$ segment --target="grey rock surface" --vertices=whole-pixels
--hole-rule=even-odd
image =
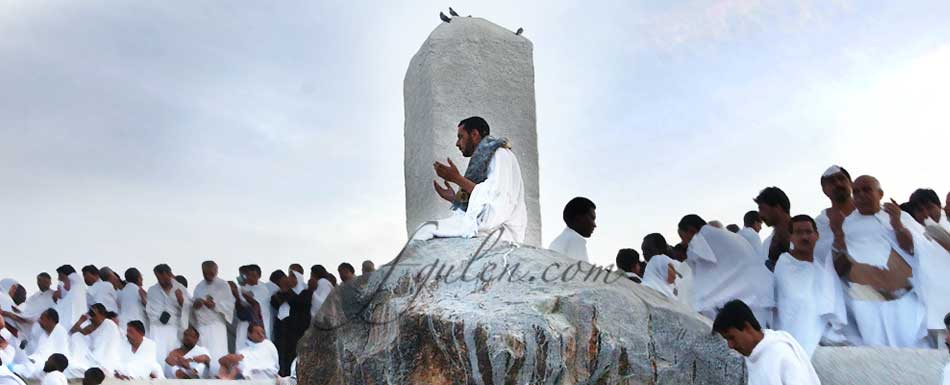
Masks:
[[[451,157],[463,174],[468,162],[455,147],[457,123],[468,116],[481,116],[489,122],[492,136],[509,138],[521,168],[525,188],[528,222],[525,244],[537,246],[541,244],[535,96],[534,86],[533,47],[529,40],[482,18],[461,17],[439,25],[422,45],[411,61],[404,80],[405,120],[404,164],[406,197],[407,231],[412,232],[421,222],[448,217],[450,205],[433,192],[432,182],[436,177],[431,164]]]
[[[823,385],[860,385],[941,384],[943,367],[947,364],[948,355],[946,350],[855,347],[819,347],[813,357],[813,363]]]
[[[711,334],[709,321],[693,312],[615,274],[608,274],[585,263],[577,270],[577,261],[551,251],[502,243],[472,258],[483,239],[439,239],[411,244],[399,259],[383,266],[378,270],[334,289],[299,346],[298,372],[300,384],[467,384],[490,385],[513,384],[743,384],[746,375],[742,358],[728,350],[724,340]],[[459,279],[467,266],[466,280]]]

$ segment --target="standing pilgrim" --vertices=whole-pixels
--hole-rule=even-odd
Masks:
[[[658,233],[652,233],[644,237],[641,248],[647,263],[643,276],[643,285],[652,288],[672,301],[678,300],[677,277],[679,274],[677,270],[679,263],[669,257],[670,251],[670,247],[663,236]]]
[[[748,376],[748,385],[820,385],[820,380],[811,362],[810,357],[798,342],[787,332],[763,329],[748,306],[740,300],[734,300],[725,304],[716,316],[712,331],[719,333],[727,342],[729,347],[745,357]]]
[[[59,285],[53,295],[53,299],[57,301],[56,309],[60,317],[61,322],[65,325],[73,325],[87,310],[86,286],[81,277],[71,265],[63,265],[56,269],[58,275]]]
[[[316,285],[311,295],[311,304],[309,314],[311,319],[315,318],[321,306],[331,292],[335,285],[334,278],[322,265],[313,265],[311,268],[311,281],[316,281]],[[308,325],[312,321],[308,320]]]
[[[218,359],[228,353],[228,339],[227,326],[232,322],[235,308],[235,301],[232,295],[230,287],[227,282],[218,277],[218,267],[215,261],[203,261],[201,266],[203,278],[195,287],[193,309],[196,330],[200,336],[197,343],[207,349],[211,359],[212,371],[216,372],[217,368],[216,364]]]
[[[765,260],[769,270],[774,270],[775,264],[781,254],[787,252],[790,246],[790,201],[786,194],[780,189],[776,187],[767,187],[761,191],[754,201],[758,206],[759,210],[759,215],[765,224],[772,227],[773,231],[771,235],[766,238],[761,247],[761,254]]]
[[[744,227],[737,233],[747,240],[753,247],[757,254],[762,255],[762,241],[759,235],[762,225],[762,220],[758,211],[748,211],[743,217]]]
[[[945,331],[942,316],[950,311],[950,265],[950,252],[941,244],[941,240],[947,240],[950,236],[936,221],[940,219],[942,213],[939,198],[934,190],[926,189],[917,189],[910,197],[910,205],[916,207],[922,215],[916,216],[917,226],[907,226],[916,233],[916,244],[915,255],[919,261],[919,267],[914,274],[917,279],[918,292],[927,310],[927,328],[929,332],[929,344],[933,347],[938,347],[943,340]]]
[[[777,309],[776,329],[787,331],[798,341],[810,356],[824,336],[837,336],[843,325],[847,323],[847,316],[839,280],[830,258],[821,263],[815,259],[813,253],[816,241],[819,239],[816,225],[812,218],[806,215],[798,215],[791,219],[791,238],[794,248],[780,256],[774,271]],[[842,338],[835,338],[833,342],[840,342]]]
[[[280,360],[280,373],[283,377],[288,375],[291,368],[290,364],[297,356],[296,346],[299,340],[308,326],[310,305],[313,291],[316,287],[316,280],[310,280],[314,288],[305,286],[303,290],[297,290],[291,277],[285,276],[280,281],[280,290],[270,298],[270,306],[278,312],[274,326],[274,335],[272,339],[278,351]],[[297,271],[290,270],[294,273]]]
[[[187,289],[175,280],[171,268],[166,264],[159,264],[152,269],[158,282],[147,290],[147,298],[146,311],[149,321],[149,335],[156,343],[156,360],[163,360],[169,351],[177,347],[180,343],[178,334],[184,307],[191,305],[186,303],[185,293]]]
[[[88,304],[93,304],[100,303],[104,305],[109,312],[114,312],[118,313],[118,308],[116,292],[114,287],[111,283],[100,279],[100,269],[93,265],[85,265],[82,269],[83,280],[87,287],[86,296],[86,300]]]
[[[678,232],[683,243],[687,245],[687,261],[694,275],[693,309],[712,319],[721,307],[730,300],[739,299],[749,304],[761,324],[770,325],[775,304],[773,276],[748,242],[739,236],[728,231],[710,226],[698,215],[692,214],[683,217],[678,225]]]
[[[340,277],[341,282],[344,283],[348,282],[355,277],[355,268],[350,264],[345,262],[338,265],[338,273]]]
[[[250,310],[251,316],[249,320],[243,320],[238,323],[236,331],[236,340],[235,345],[237,350],[243,346],[247,340],[247,333],[248,327],[251,323],[258,322],[264,326],[265,338],[269,338],[272,333],[272,313],[270,303],[271,293],[269,288],[264,284],[260,283],[261,271],[260,267],[255,264],[246,266],[245,274],[246,280],[244,285],[240,290],[240,299],[243,306]]]
[[[524,241],[527,224],[527,213],[524,188],[520,167],[507,139],[491,137],[488,123],[481,117],[474,116],[460,121],[457,128],[457,146],[464,157],[471,158],[463,176],[449,158],[447,165],[439,162],[434,163],[435,173],[443,180],[443,187],[433,180],[434,188],[441,198],[452,203],[453,216],[438,221],[434,224],[422,224],[413,239],[426,240],[436,237],[471,237],[484,236],[499,228],[503,229],[502,240],[520,243]],[[448,182],[458,185],[458,193]]]
[[[562,217],[567,227],[562,232],[550,245],[549,249],[553,250],[570,257],[585,262],[589,262],[586,245],[586,238],[589,238],[596,227],[596,207],[593,202],[586,198],[582,197],[575,197],[568,202],[563,211]]]
[[[915,252],[915,235],[907,228],[914,220],[894,203],[886,203],[882,206],[883,191],[877,179],[867,175],[855,179],[853,186],[854,203],[856,210],[846,217],[838,210],[826,210],[834,240],[832,249],[836,271],[848,282],[847,294],[850,298],[848,306],[864,344],[871,346],[909,347],[923,347],[926,333],[926,310],[913,285],[914,270],[919,265]]]
[[[49,358],[44,363],[42,372],[44,372],[40,385],[68,385],[68,382],[64,372],[68,368],[69,362],[67,356],[57,353],[49,356]]]
[[[125,282],[123,287],[118,293],[119,317],[120,325],[126,325],[132,321],[141,321],[143,325],[147,325],[148,318],[145,310],[147,302],[147,293],[143,287],[143,278],[141,272],[135,268],[129,268],[124,272]]]

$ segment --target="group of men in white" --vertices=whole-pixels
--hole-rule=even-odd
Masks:
[[[203,278],[190,293],[182,276],[174,276],[169,265],[161,264],[152,269],[158,283],[145,290],[139,270],[131,268],[126,271],[124,281],[108,267],[85,266],[79,273],[69,264],[57,268],[59,285],[53,289],[50,274],[42,273],[36,278],[39,291],[26,298],[24,286],[10,278],[0,282],[0,385],[22,384],[24,380],[41,380],[44,385],[66,384],[67,379],[103,376],[122,379],[201,378],[239,379],[270,379],[295,376],[297,342],[336,283],[336,278],[320,265],[312,266],[309,280],[304,277],[302,267],[295,263],[285,272],[278,270],[271,274],[270,282],[262,282],[260,268],[255,265],[242,266],[238,283],[218,278],[218,267],[212,260],[202,263]],[[348,263],[338,269],[344,281],[354,278],[355,273]],[[368,260],[363,264],[364,274],[374,270],[373,264]]]

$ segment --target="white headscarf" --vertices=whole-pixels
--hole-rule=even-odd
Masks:
[[[15,286],[19,286],[19,282],[14,279],[10,278],[7,278],[0,280],[0,291],[1,291],[5,294],[10,294],[10,289]]]
[[[649,287],[659,292],[670,299],[676,299],[677,297],[675,280],[673,284],[667,283],[668,268],[672,264],[675,268],[675,263],[666,255],[661,254],[653,256],[646,266],[642,282],[642,285]]]

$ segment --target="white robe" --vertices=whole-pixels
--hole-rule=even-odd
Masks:
[[[114,371],[121,368],[120,351],[122,342],[122,338],[117,325],[110,320],[104,320],[93,332],[85,336],[78,332],[70,334],[70,348],[69,365],[66,371],[67,378],[83,378],[85,370],[94,367],[100,368],[107,376],[111,376]]]
[[[776,296],[776,329],[786,331],[796,339],[811,357],[823,336],[840,331],[847,322],[846,306],[842,291],[834,286],[841,284],[830,258],[822,265],[818,261],[810,262],[798,260],[788,253],[783,253],[777,262],[774,273]]]
[[[748,241],[738,235],[726,230],[706,225],[690,240],[687,251],[687,260],[694,274],[694,298],[693,309],[712,318],[725,303],[735,299],[740,299],[750,307],[763,327],[771,323],[771,315],[775,305],[773,276],[766,267],[763,260],[754,251]]]
[[[950,253],[932,238],[926,227],[915,222],[912,227],[908,227],[915,235],[915,254],[919,261],[920,269],[915,269],[914,274],[919,286],[917,291],[927,310],[927,329],[938,331],[946,329],[943,320],[944,316],[950,312]],[[941,231],[939,226],[928,217],[924,224],[932,230]]]
[[[856,210],[844,219],[843,228],[848,254],[857,262],[885,269],[892,249],[902,256],[913,271],[915,276],[911,278],[915,288],[898,299],[887,301],[870,300],[850,298],[848,306],[864,344],[870,346],[909,347],[925,347],[926,325],[926,310],[917,292],[921,286],[918,281],[919,259],[905,252],[899,245],[888,215],[882,210],[874,215],[862,215]],[[909,229],[916,223],[908,214],[902,212],[901,222]],[[910,230],[915,239],[915,246],[920,243],[916,234]],[[852,282],[847,286],[856,287]]]
[[[556,251],[566,256],[585,262],[589,262],[589,259],[586,246],[586,239],[574,230],[568,227],[566,227],[559,236],[553,240],[549,247],[550,250]]]
[[[454,210],[452,216],[438,221],[438,226],[428,225],[421,228],[413,239],[426,240],[436,237],[459,237],[468,238],[488,235],[492,231],[500,227],[505,229],[500,240],[518,243],[524,242],[527,225],[527,214],[523,181],[519,164],[513,152],[506,148],[498,148],[493,155],[488,167],[486,180],[476,185],[470,195],[467,211]]]
[[[183,358],[194,358],[199,356],[206,355],[210,358],[212,362],[216,361],[207,349],[199,345],[195,345],[194,347],[184,354]],[[190,362],[190,369],[193,369],[198,373],[199,378],[209,378],[208,368],[206,364],[195,362]],[[178,370],[182,370],[188,373],[189,369],[175,365],[171,366],[164,364],[167,368],[166,377],[172,379],[177,378],[176,373]]]
[[[945,385],[950,385],[950,363],[948,363],[945,367],[943,371],[943,375],[942,384]]]
[[[211,299],[216,303],[214,309],[203,306],[199,309],[193,309],[193,315],[199,335],[198,345],[207,348],[212,364],[216,363],[220,357],[228,354],[228,338],[227,327],[233,320],[235,300],[231,292],[229,284],[225,281],[217,277],[212,281],[201,280],[195,287],[194,298]]]
[[[277,378],[279,369],[278,352],[274,344],[269,340],[266,339],[259,343],[248,341],[243,349],[238,352],[243,357],[238,366],[239,371],[244,378],[250,380],[273,379]]]
[[[42,375],[44,365],[49,356],[56,353],[63,354],[69,359],[70,354],[69,337],[68,331],[61,325],[57,324],[51,333],[47,334],[44,330],[40,329],[39,335],[30,343],[34,345],[35,350],[29,356],[27,362],[13,366],[13,371],[25,378],[38,379]]]
[[[323,303],[332,291],[333,287],[332,283],[328,280],[324,278],[320,278],[317,283],[317,286],[312,295],[312,299],[310,313],[312,319],[315,317]]]
[[[783,331],[776,331],[763,329],[764,337],[756,346],[746,360],[748,375],[748,385],[821,385],[820,379],[810,361],[810,357],[795,339],[789,334]]]
[[[40,385],[68,385],[68,381],[64,373],[59,371],[51,371],[53,372],[46,373],[43,377]]]
[[[672,284],[667,283],[668,266],[672,264],[676,269],[677,263],[665,255],[661,254],[652,257],[646,266],[641,285],[652,288],[672,301],[677,300],[677,292],[676,281]]]
[[[91,306],[97,303],[103,304],[107,310],[118,314],[119,310],[117,299],[117,293],[114,287],[110,282],[100,280],[87,288],[86,297],[87,295],[87,304]]]
[[[753,229],[748,227],[744,227],[737,233],[749,242],[755,252],[760,255],[762,252],[762,247],[763,243],[758,233]]]
[[[682,277],[677,278],[676,284],[678,289],[677,298],[683,304],[692,309],[695,299],[694,292],[694,277],[692,269],[688,263],[675,261],[676,270],[680,273]]]
[[[163,368],[156,359],[157,353],[157,347],[155,342],[147,338],[144,338],[136,351],[132,351],[132,345],[126,340],[122,345],[121,366],[117,371],[121,374],[129,377],[133,379],[149,379],[153,377],[160,379],[165,378]]]
[[[171,289],[167,292],[157,283],[148,289],[146,311],[149,321],[148,337],[156,342],[156,360],[164,360],[167,356],[168,352],[180,346],[179,330],[182,320],[182,309],[188,305],[187,301],[181,305],[177,301],[176,291],[181,290],[184,297],[188,290],[176,281],[172,280]],[[166,325],[161,323],[160,319],[162,312],[168,312],[171,316]]]
[[[0,385],[26,385],[24,381],[18,377],[4,365],[0,365]]]
[[[118,316],[121,325],[126,326],[130,322],[136,320],[141,321],[148,331],[149,321],[145,311],[145,305],[142,304],[139,294],[140,287],[134,283],[128,282],[121,290],[117,292],[117,301],[119,309]],[[125,327],[120,327],[120,331],[124,336],[125,332]]]
[[[243,294],[245,292],[251,293],[253,298],[259,303],[261,316],[265,331],[266,338],[270,339],[272,335],[273,325],[272,308],[270,305],[270,299],[271,293],[269,288],[263,282],[256,285],[245,285],[240,289]],[[236,346],[242,346],[247,341],[247,329],[250,324],[248,321],[240,321],[235,332],[236,336],[235,342]],[[241,301],[244,306],[250,306],[242,294]]]
[[[67,291],[61,282],[58,287],[61,291],[61,297],[57,303],[56,308],[60,320],[60,324],[70,327],[75,324],[83,314],[88,311],[88,307],[86,297],[86,286],[79,274],[74,272],[67,277],[70,283],[70,289]]]

